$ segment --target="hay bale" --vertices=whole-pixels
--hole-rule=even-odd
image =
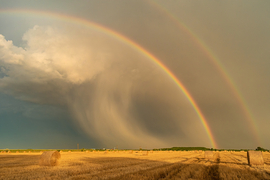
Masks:
[[[44,152],[41,156],[39,161],[39,165],[44,166],[55,166],[59,164],[60,162],[61,155],[60,154],[58,151],[48,151]]]
[[[141,154],[144,156],[148,156],[148,151],[145,151]]]
[[[211,160],[214,159],[214,152],[212,151],[205,151],[204,154],[204,158],[207,159]]]
[[[256,165],[254,166],[259,165],[264,165],[264,161],[263,156],[261,151],[248,151],[247,154],[248,164],[251,166]]]

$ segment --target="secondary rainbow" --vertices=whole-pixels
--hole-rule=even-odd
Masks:
[[[31,9],[0,9],[0,13],[19,13],[28,14],[33,15],[31,14],[48,17],[78,24],[87,26],[104,33],[130,46],[150,59],[166,72],[166,73],[176,84],[182,91],[191,104],[192,105],[205,129],[210,141],[213,148],[217,148],[217,145],[214,139],[213,135],[207,122],[202,112],[195,101],[191,95],[182,83],[161,61],[152,54],[146,50],[138,44],[126,37],[110,29],[109,28],[88,20],[84,19],[80,17],[72,16],[66,14],[62,14],[48,11],[35,10]]]
[[[255,136],[257,142],[260,146],[262,144],[260,140],[259,133],[259,131],[252,114],[244,98],[237,87],[233,80],[230,76],[229,74],[224,67],[219,59],[210,48],[206,45],[204,41],[199,38],[190,28],[171,13],[165,8],[156,2],[152,0],[147,1],[152,5],[154,5],[158,10],[162,12],[172,21],[183,31],[188,35],[199,49],[208,57],[218,70],[232,91],[233,94],[237,100],[249,124],[250,128]]]

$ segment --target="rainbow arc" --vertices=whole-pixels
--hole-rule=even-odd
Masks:
[[[0,9],[0,13],[11,13],[26,14],[42,16],[49,17],[55,19],[57,19],[71,23],[82,25],[92,28],[98,31],[102,32],[107,35],[114,38],[119,41],[128,45],[143,55],[148,58],[162,69],[175,83],[181,90],[184,94],[193,107],[205,129],[208,137],[213,148],[217,148],[217,144],[216,143],[213,135],[205,117],[194,99],[183,84],[159,59],[145,49],[135,42],[128,38],[113,30],[109,28],[88,20],[79,17],[67,15],[68,14],[62,14],[53,12],[37,10],[29,9]]]
[[[212,63],[218,71],[227,84],[231,90],[238,103],[239,104],[242,111],[249,124],[250,128],[255,136],[257,142],[260,146],[262,144],[260,140],[259,133],[260,135],[259,131],[252,114],[248,106],[246,101],[235,83],[219,59],[212,50],[208,47],[206,43],[202,40],[184,23],[171,13],[165,8],[156,2],[152,0],[149,1],[149,3],[164,14],[180,29],[187,34],[192,41],[205,55]]]

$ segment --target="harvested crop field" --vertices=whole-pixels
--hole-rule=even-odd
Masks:
[[[132,152],[126,151],[121,151],[117,152],[61,152],[61,163],[57,166],[39,166],[39,159],[42,153],[0,153],[0,179],[116,179],[114,180],[123,179],[189,179],[240,179],[244,180],[265,179],[270,179],[270,153],[263,153],[264,162],[264,166],[248,166],[247,152],[216,152],[213,159],[204,159],[204,152],[173,151],[171,152],[150,152],[148,153],[136,151]]]

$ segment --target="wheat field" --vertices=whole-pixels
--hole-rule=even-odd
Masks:
[[[265,165],[252,167],[248,165],[247,156],[247,152],[218,152],[214,155],[214,159],[204,159],[204,152],[178,151],[156,151],[147,153],[138,151],[120,151],[116,152],[61,152],[61,163],[57,166],[39,166],[38,161],[42,153],[0,153],[0,179],[91,179],[95,180],[100,179],[112,179],[116,180],[121,179],[135,180],[140,179],[181,179],[185,180],[206,179],[227,179],[231,180],[240,179],[245,180],[270,179],[270,152],[263,153]]]

